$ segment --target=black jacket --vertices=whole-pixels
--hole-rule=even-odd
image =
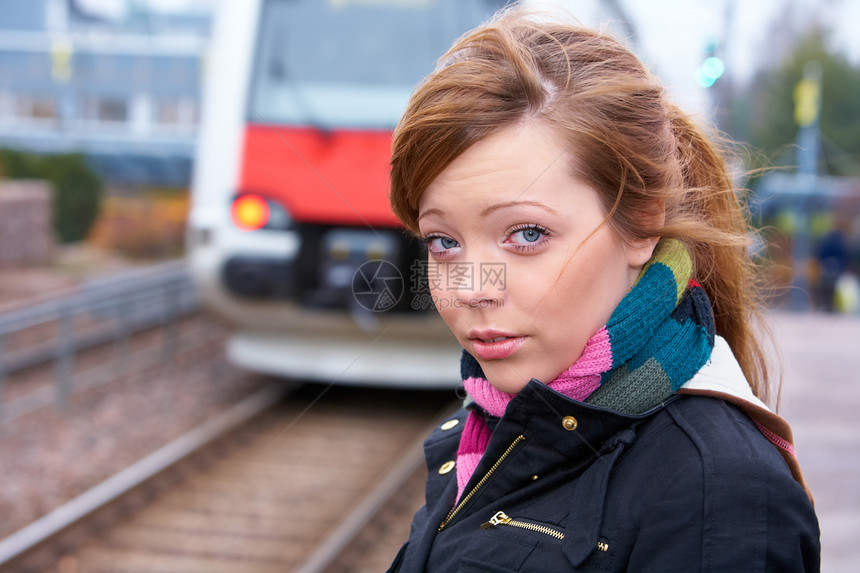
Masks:
[[[803,487],[794,480],[782,456],[741,410],[718,398],[678,395],[643,415],[630,416],[571,400],[533,379],[515,398],[494,429],[489,445],[464,494],[464,503],[449,517],[457,491],[455,470],[439,474],[446,462],[454,461],[467,411],[455,414],[460,423],[446,430],[439,428],[424,443],[429,473],[425,506],[416,514],[409,538],[389,571],[401,572],[462,572],[651,571],[655,572],[818,571],[820,550],[817,518]]]

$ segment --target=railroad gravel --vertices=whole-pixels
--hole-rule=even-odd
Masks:
[[[0,539],[68,501],[236,403],[272,380],[235,371],[221,359],[199,358],[202,363],[187,357],[177,360],[172,369],[152,368],[127,376],[76,396],[66,409],[46,407],[7,422],[0,422],[0,461]]]
[[[141,260],[137,261],[124,258],[105,250],[97,249],[84,244],[59,245],[53,264],[42,266],[20,266],[14,267],[0,266],[0,313],[22,306],[43,301],[62,293],[66,293],[88,280],[146,266],[149,262]]]

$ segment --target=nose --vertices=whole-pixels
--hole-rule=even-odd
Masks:
[[[497,305],[504,301],[506,294],[506,268],[504,262],[477,260],[475,261],[455,263],[451,262],[447,263],[445,271],[449,293],[458,302],[458,306],[468,308],[483,308],[490,304]]]

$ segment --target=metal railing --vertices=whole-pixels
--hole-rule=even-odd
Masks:
[[[168,365],[177,353],[180,341],[178,323],[180,319],[198,311],[200,304],[184,259],[117,274],[85,283],[70,294],[0,314],[0,399],[4,396],[9,375],[53,361],[55,366],[54,400],[59,408],[67,405],[76,387],[76,359],[81,351],[108,344],[114,345],[110,367],[114,375],[125,372],[134,353],[130,347],[131,337],[136,333],[157,327],[162,329],[160,348],[155,361]],[[9,416],[4,403],[0,401],[0,421]]]

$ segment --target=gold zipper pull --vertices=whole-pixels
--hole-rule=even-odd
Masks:
[[[489,521],[481,525],[482,529],[488,529],[496,525],[505,524],[509,523],[512,519],[502,511],[498,511]]]

